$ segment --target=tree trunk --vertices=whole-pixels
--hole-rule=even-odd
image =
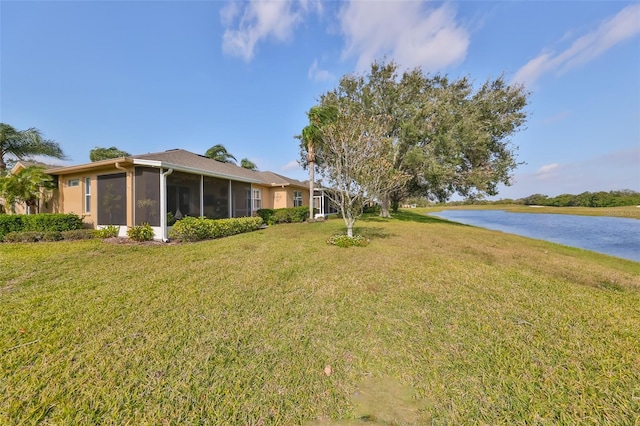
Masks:
[[[314,162],[310,162],[309,165],[309,192],[310,190],[309,199],[309,221],[313,221],[314,219],[314,206],[313,208],[314,200]]]
[[[381,206],[380,217],[386,218],[390,218],[391,217],[390,212],[390,198],[389,194],[384,194],[381,201]]]

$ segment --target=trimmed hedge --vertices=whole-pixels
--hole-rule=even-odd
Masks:
[[[51,231],[60,232],[79,229],[84,227],[83,218],[74,214],[61,214],[41,213],[30,215],[12,215],[0,214],[0,240],[3,240],[7,234],[14,232],[47,232]]]
[[[169,233],[169,238],[180,241],[195,241],[219,238],[252,231],[259,229],[264,223],[262,217],[249,217],[222,219],[211,219],[191,217],[185,217],[175,223]]]
[[[308,219],[309,213],[309,207],[305,206],[300,207],[273,209],[261,209],[257,210],[257,214],[262,218],[264,222],[270,225],[281,223],[290,223],[303,222]],[[317,210],[318,209],[314,209],[314,215]]]
[[[75,229],[77,230],[59,231],[32,231],[10,232],[4,236],[3,241],[8,243],[52,241],[71,240],[86,240],[96,238],[95,230],[91,229]]]

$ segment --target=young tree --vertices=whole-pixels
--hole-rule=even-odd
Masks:
[[[40,166],[29,166],[15,174],[4,174],[0,179],[0,196],[4,198],[11,211],[15,213],[15,205],[19,203],[23,203],[28,213],[38,213],[39,200],[42,194],[43,189],[52,188],[52,178],[48,175],[44,173],[44,168]]]
[[[25,160],[33,156],[46,156],[61,159],[65,159],[65,155],[59,145],[52,140],[44,139],[39,130],[32,128],[20,131],[9,125],[4,123],[0,123],[0,172],[7,169],[8,156],[12,156],[19,160]]]
[[[241,167],[249,170],[256,171],[258,170],[257,165],[248,159],[246,158],[242,158],[240,164]]]
[[[232,154],[230,154],[224,146],[220,144],[216,144],[210,148],[205,152],[205,156],[212,159],[222,162],[227,163],[235,163],[236,159]]]
[[[333,120],[320,128],[323,151],[323,162],[318,166],[321,174],[328,183],[331,189],[329,196],[338,207],[345,222],[348,237],[353,237],[353,225],[361,214],[365,203],[376,198],[392,189],[405,183],[407,176],[394,169],[386,157],[392,140],[385,134],[389,118],[384,116],[373,117],[351,109],[347,105],[341,109]]]
[[[125,151],[120,150],[113,146],[108,148],[98,147],[96,146],[94,149],[90,150],[89,156],[91,162],[93,162],[110,159],[130,156],[131,154]]]

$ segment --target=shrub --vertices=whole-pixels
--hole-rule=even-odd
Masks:
[[[169,233],[169,238],[181,241],[195,241],[219,238],[252,231],[259,229],[264,224],[262,217],[250,217],[223,219],[216,220],[204,218],[186,217],[176,222]]]
[[[42,232],[31,231],[15,232],[16,231],[7,233],[4,237],[4,241],[9,243],[28,242],[37,242],[41,240],[43,236]]]
[[[115,225],[107,225],[107,226],[101,229],[96,230],[94,234],[96,238],[100,238],[102,239],[114,237],[118,237],[119,233],[120,227]]]
[[[77,230],[62,231],[61,234],[64,240],[81,240],[92,239],[96,237],[96,230],[92,229],[75,229]]]
[[[290,223],[303,222],[308,219],[309,211],[309,207],[303,206],[299,207],[274,209],[259,209],[257,213],[267,225],[272,225],[280,223]],[[314,214],[318,210],[314,209]]]
[[[128,229],[127,232],[128,237],[133,240],[138,242],[149,241],[154,238],[155,234],[151,226],[147,222],[146,224],[134,226]]]
[[[83,227],[83,220],[80,216],[73,214],[62,214],[40,213],[42,214],[24,215],[0,215],[0,240],[10,232],[33,231],[37,231],[41,232],[52,231],[56,231],[60,232],[69,230],[80,229]]]
[[[326,244],[334,245],[345,248],[353,246],[363,247],[369,245],[370,240],[360,235],[356,235],[350,238],[348,235],[335,235],[328,239]]]
[[[63,239],[63,236],[61,231],[46,231],[42,233],[42,241],[59,241]]]

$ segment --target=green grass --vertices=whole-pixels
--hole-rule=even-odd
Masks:
[[[343,230],[343,221],[276,226],[244,235],[198,243],[174,245],[118,245],[92,241],[0,245],[0,424],[315,424],[356,424],[358,417],[379,424],[638,424],[640,418],[640,264],[576,249],[452,223],[407,211],[390,220],[373,217],[358,222],[356,232],[371,239],[369,246],[344,249],[326,244],[327,238]]]

